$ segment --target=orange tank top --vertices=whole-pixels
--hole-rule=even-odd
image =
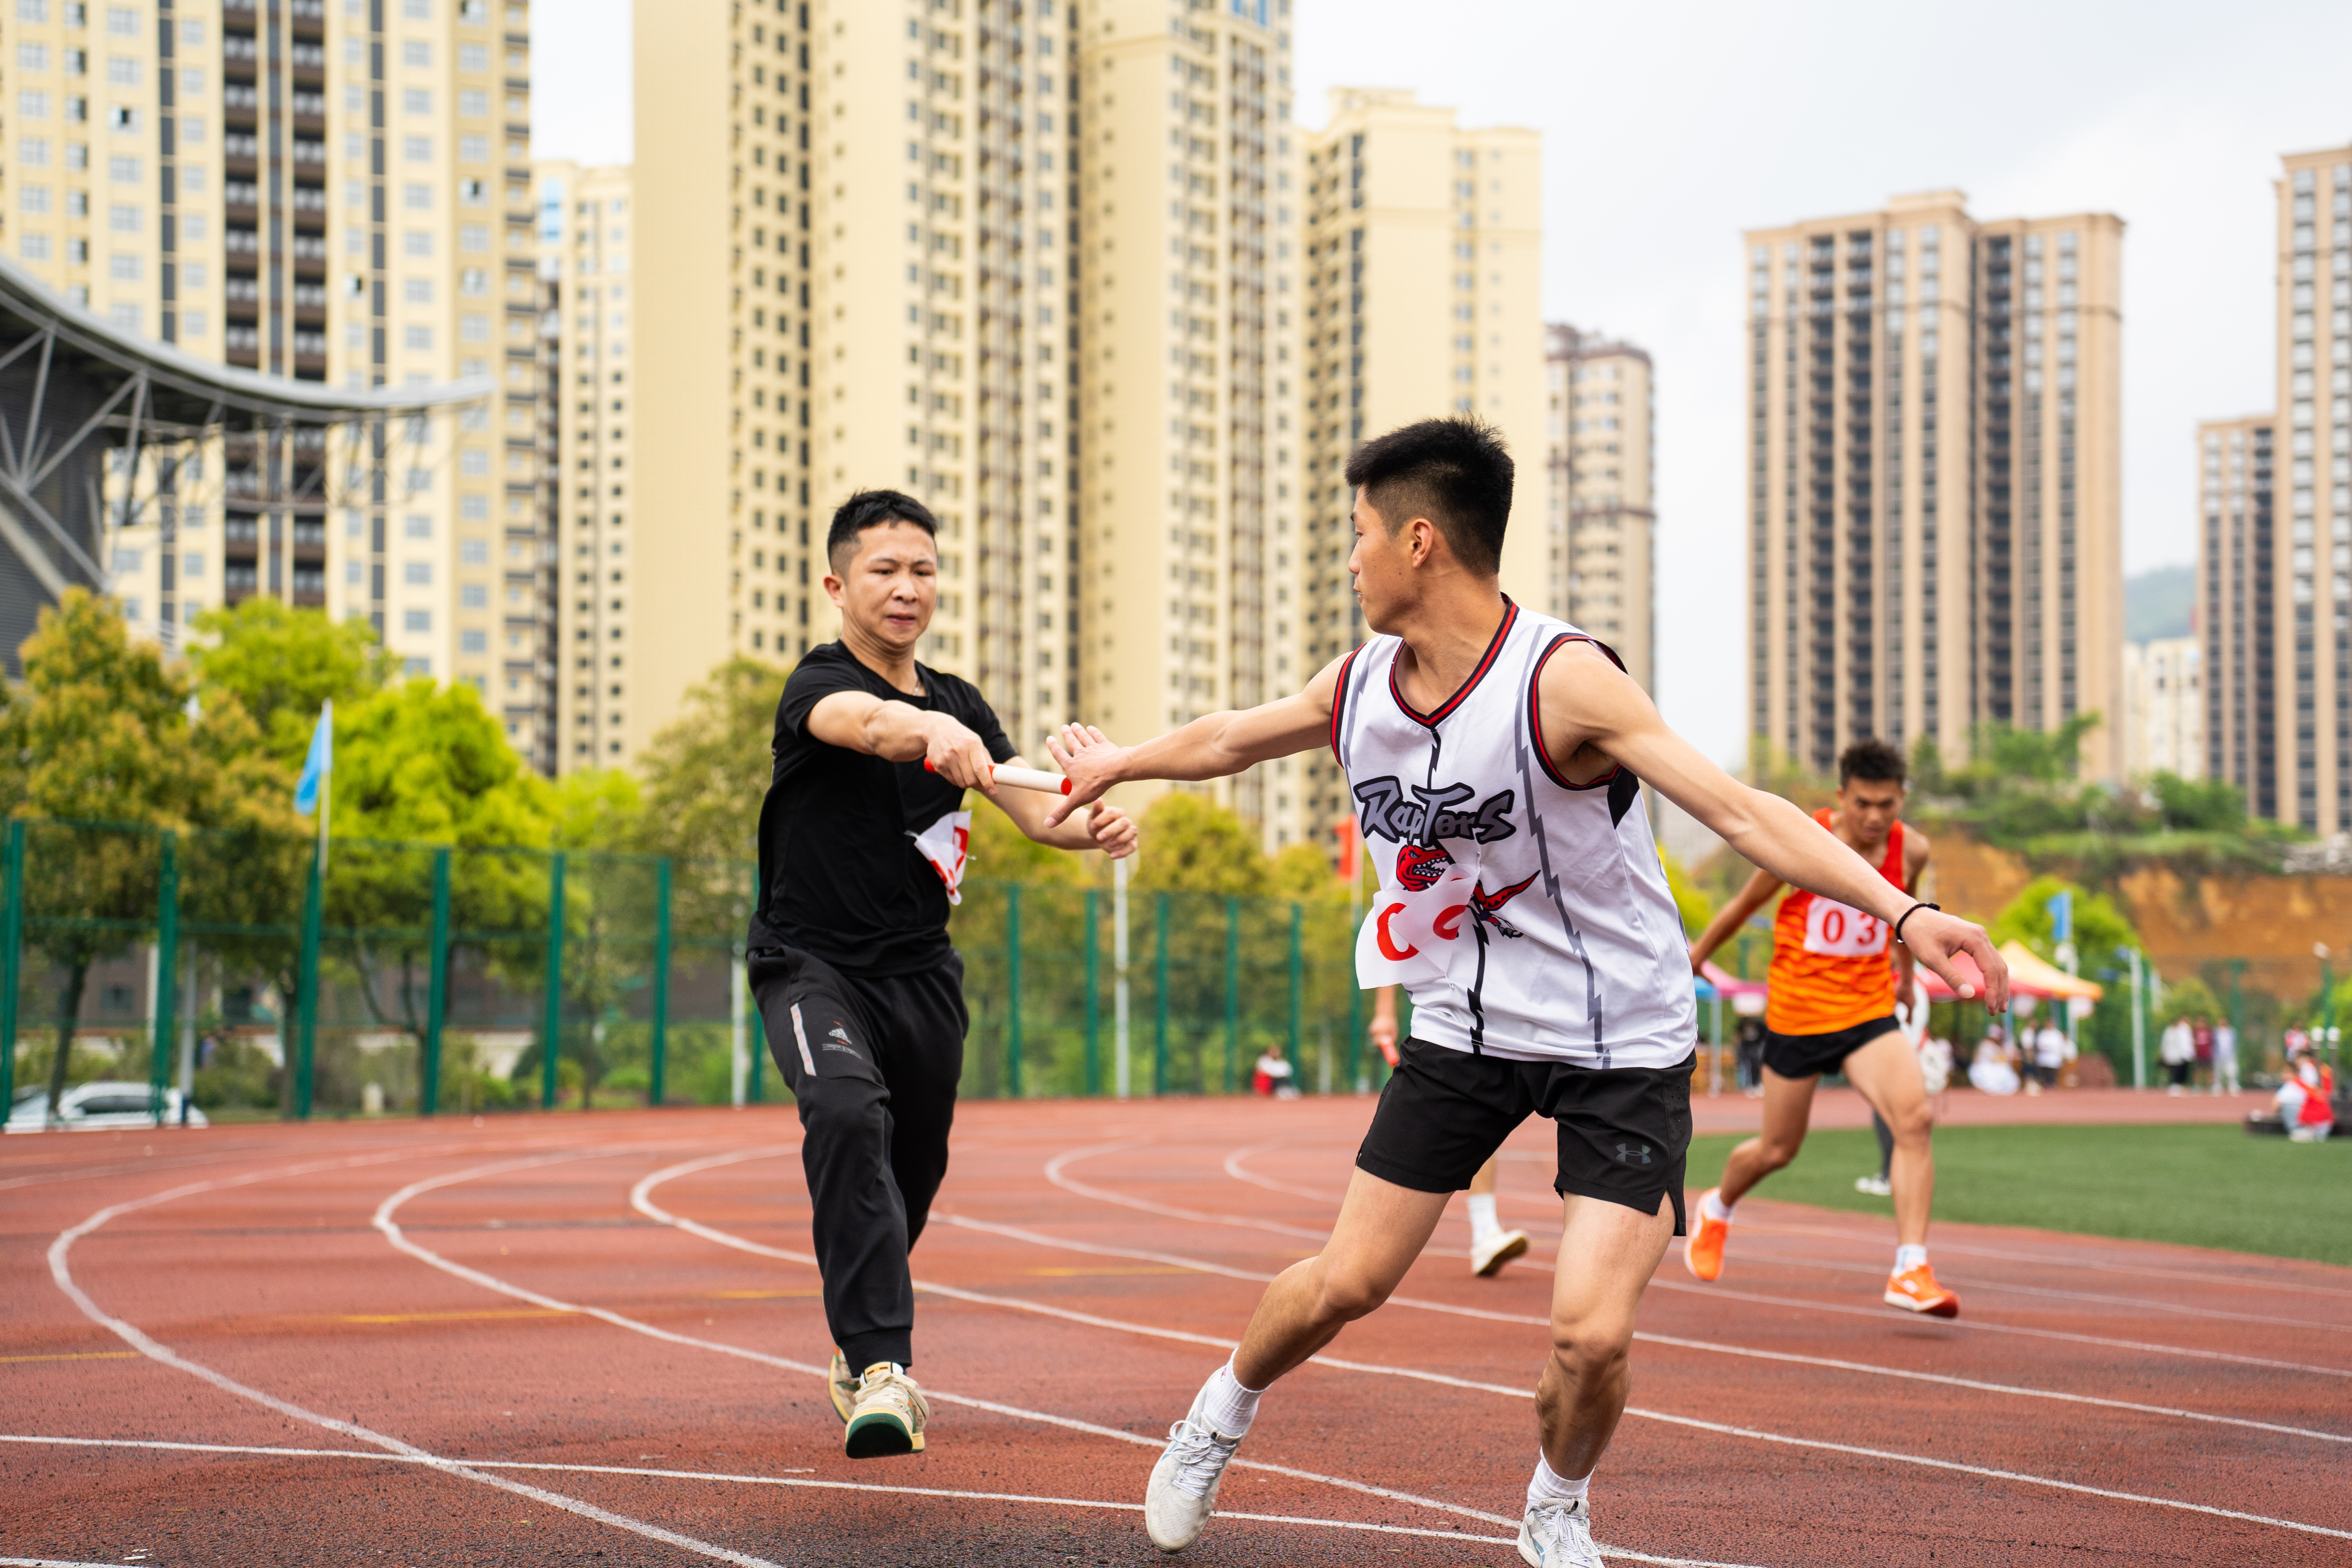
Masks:
[[[1769,969],[1766,1024],[1771,1032],[1788,1035],[1829,1034],[1894,1013],[1894,981],[1889,927],[1877,917],[1802,889],[1791,889],[1780,903],[1775,920],[1775,946]],[[1890,830],[1885,857],[1878,868],[1890,883],[1903,888],[1904,827],[1898,820]],[[1813,818],[1825,830],[1831,830],[1832,812],[1824,807]]]

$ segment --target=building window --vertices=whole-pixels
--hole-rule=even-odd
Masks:
[[[460,633],[460,652],[478,655],[488,653],[488,637],[486,632],[481,630],[466,630]]]

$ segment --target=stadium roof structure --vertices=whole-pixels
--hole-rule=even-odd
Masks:
[[[11,674],[19,673],[16,650],[35,627],[39,608],[76,584],[104,592],[108,576],[101,563],[109,453],[121,452],[115,469],[135,479],[142,450],[184,447],[228,431],[287,432],[377,423],[480,402],[496,391],[489,377],[356,390],[271,375],[199,358],[168,343],[124,331],[54,290],[15,261],[0,256],[0,654]],[[265,510],[276,502],[258,494],[251,504]]]

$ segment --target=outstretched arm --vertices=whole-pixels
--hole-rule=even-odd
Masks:
[[[1705,962],[1783,886],[1781,880],[1764,870],[1756,871],[1739,893],[1717,913],[1690,947],[1691,963],[1695,974]]]
[[[1234,774],[1259,762],[1296,753],[1324,742],[1328,736],[1341,660],[1336,660],[1320,671],[1301,692],[1247,710],[1209,713],[1174,731],[1130,748],[1115,745],[1098,730],[1073,723],[1047,743],[1071,782],[1071,792],[1054,804],[1045,819],[1054,825],[1119,783],[1141,779],[1198,781]]]
[[[1022,832],[1036,843],[1075,851],[1099,847],[1116,860],[1135,853],[1139,833],[1135,823],[1118,805],[1098,801],[1089,809],[1057,824],[1049,821],[1049,805],[1059,797],[1025,789],[1005,788],[990,796]],[[1016,767],[1030,765],[1017,755],[1003,765]]]
[[[1545,664],[1538,692],[1546,749],[1556,769],[1570,779],[1598,777],[1611,762],[1627,768],[1714,831],[1748,861],[1778,879],[1903,926],[1904,943],[1961,997],[1975,997],[1976,988],[1951,962],[1956,954],[1966,952],[1983,974],[1987,1006],[2005,1011],[2009,988],[2008,970],[1979,926],[1929,909],[1908,914],[1915,902],[1843,843],[1784,799],[1743,785],[1665,726],[1645,692],[1588,641],[1567,644]]]

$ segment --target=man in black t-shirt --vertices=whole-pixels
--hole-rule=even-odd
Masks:
[[[842,640],[808,652],[787,680],[776,717],[772,774],[759,827],[759,901],[749,933],[750,978],[772,1052],[797,1099],[814,1242],[835,1352],[830,1381],[850,1458],[921,1450],[928,1407],[911,1377],[912,1292],[908,1257],[942,1179],[967,1024],[961,963],[946,934],[970,837],[965,790],[979,788],[1032,839],[1058,847],[1132,854],[1137,829],[1118,807],[1097,805],[1090,818],[1046,826],[1047,795],[993,787],[992,764],[1022,763],[988,705],[971,684],[918,664],[913,653],[936,607],[936,521],[919,501],[895,491],[854,494],[833,518],[824,588],[842,614]]]

